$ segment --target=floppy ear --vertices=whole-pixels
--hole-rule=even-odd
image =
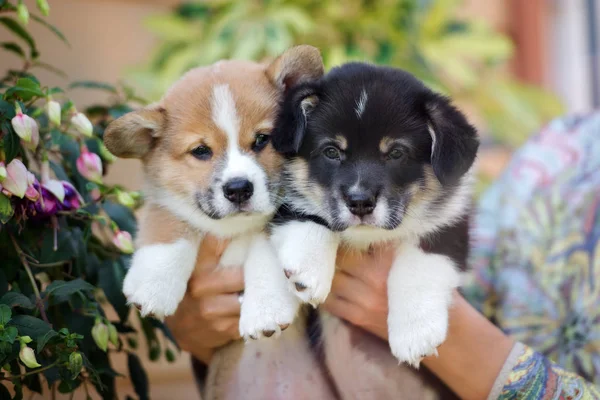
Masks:
[[[315,84],[306,84],[290,90],[279,111],[271,139],[272,144],[276,151],[286,155],[293,155],[297,154],[301,146],[307,127],[307,118],[310,113],[317,105],[319,101]]]
[[[299,45],[288,49],[270,64],[267,68],[267,77],[286,93],[290,89],[302,83],[316,80],[323,76],[324,72],[324,66],[320,52],[317,48],[307,45]]]
[[[159,136],[164,126],[166,119],[166,111],[162,106],[152,105],[143,109],[131,112],[110,123],[106,129],[104,135],[104,142],[108,150],[117,157],[126,158],[142,158],[152,147],[155,138]]]
[[[425,106],[429,121],[429,129],[432,139],[432,145],[431,162],[434,173],[442,185],[455,184],[470,168],[474,162],[479,145],[476,129],[467,121],[466,117],[451,104],[450,100],[443,96],[435,94],[426,101]]]

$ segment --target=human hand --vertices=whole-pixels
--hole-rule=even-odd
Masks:
[[[208,365],[214,350],[232,341],[240,338],[239,331],[240,301],[238,293],[244,289],[243,268],[218,268],[219,261],[228,243],[207,235],[203,240],[199,250],[199,254],[195,269],[189,282],[187,292],[174,315],[165,320],[180,347]]]
[[[334,315],[366,330],[385,340],[388,338],[387,318],[388,314],[387,279],[395,253],[394,246],[373,247],[370,252],[361,252],[342,248],[338,253],[336,264],[338,269],[334,277],[331,291],[323,306],[328,311]]]

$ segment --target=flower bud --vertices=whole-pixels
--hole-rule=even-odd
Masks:
[[[134,252],[134,248],[132,238],[129,232],[123,231],[118,230],[112,240],[114,245],[122,252],[126,254],[130,254]]]
[[[30,200],[35,201],[39,199],[40,195],[38,191],[35,186],[37,183],[37,181],[35,177],[31,172],[27,171],[27,182],[28,186],[25,193],[25,197],[29,199]]]
[[[79,374],[83,366],[83,363],[82,356],[80,352],[75,351],[70,354],[69,359],[68,367],[70,372],[72,373],[73,379]]]
[[[115,162],[116,158],[106,147],[103,142],[99,142],[99,154],[106,162],[110,163]]]
[[[3,191],[18,197],[23,198],[28,188],[28,172],[24,164],[19,159],[13,159],[6,167],[6,178],[2,181]]]
[[[123,191],[118,191],[117,194],[117,199],[120,204],[126,207],[130,208],[134,207],[136,203],[132,196],[127,192]]]
[[[86,137],[93,137],[93,125],[85,115],[80,112],[76,112],[71,118],[71,123],[79,133]]]
[[[49,14],[50,8],[48,3],[47,0],[36,0],[37,6],[40,11],[43,14],[41,15],[48,16]]]
[[[82,147],[81,153],[76,162],[77,168],[80,174],[87,179],[95,183],[102,183],[102,177],[103,169],[101,160],[99,156],[94,153],[88,151],[86,147]]]
[[[30,336],[21,336],[19,339],[19,341],[23,344],[28,344],[32,342],[32,340]]]
[[[112,324],[110,324],[108,325],[109,335],[109,340],[114,346],[118,346],[119,345],[119,341],[118,334],[116,327]]]
[[[175,353],[170,349],[167,349],[165,352],[165,356],[167,360],[167,361],[171,363],[175,361],[176,359]]]
[[[24,363],[23,364],[29,368],[35,368],[40,367],[42,366],[38,363],[33,349],[29,347],[24,344],[22,344],[21,349],[19,355],[20,360]]]
[[[107,351],[109,335],[109,331],[107,326],[101,322],[97,322],[95,326],[92,329],[91,333],[94,340],[96,344],[99,348],[105,352]]]
[[[17,5],[17,16],[23,25],[27,25],[29,21],[29,13],[28,9],[24,3],[23,4],[23,0],[19,0],[18,4]]]
[[[0,182],[2,182],[7,176],[7,171],[4,162],[0,162]]]
[[[61,203],[63,203],[65,198],[65,188],[62,182],[57,180],[48,180],[47,182],[42,184],[42,186],[55,196]]]
[[[29,145],[28,147],[33,147],[32,150],[35,150],[39,141],[39,131],[37,123],[34,119],[27,115],[22,113],[22,111],[18,107],[16,116],[11,120],[12,127],[20,138]]]
[[[59,103],[53,100],[49,100],[46,104],[45,106],[45,110],[49,120],[52,123],[56,126],[60,126],[61,124],[61,107]]]

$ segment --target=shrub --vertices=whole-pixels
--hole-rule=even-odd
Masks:
[[[102,90],[111,93],[111,101],[79,111],[62,88],[46,86],[35,77],[36,68],[49,67],[41,62],[35,41],[27,31],[27,23],[41,23],[66,42],[61,32],[23,4],[0,0],[0,25],[11,32],[15,41],[0,43],[0,49],[12,53],[22,59],[22,68],[8,71],[0,82],[0,398],[22,398],[23,388],[40,393],[48,391],[64,393],[97,390],[106,400],[115,398],[115,378],[121,374],[111,367],[111,353],[127,353],[129,376],[140,399],[148,397],[148,381],[135,349],[142,334],[147,342],[151,360],[156,360],[162,353],[158,335],[170,334],[159,320],[140,318],[137,311],[131,311],[121,290],[122,280],[133,249],[132,238],[137,227],[133,210],[141,204],[140,194],[103,183],[103,176],[113,159],[102,143],[104,129],[110,121],[131,110],[132,104],[144,102],[135,96],[131,88],[87,81],[73,83],[67,90]],[[38,10],[46,16],[50,10],[45,0],[37,0]],[[172,360],[174,344],[167,344],[166,358]]]

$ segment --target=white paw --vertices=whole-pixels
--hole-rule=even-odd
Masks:
[[[409,319],[404,315],[399,315],[398,310],[391,310],[388,318],[389,334],[389,342],[392,354],[400,361],[417,368],[424,357],[433,355],[437,356],[437,347],[442,344],[446,337],[448,326],[448,317],[447,302],[443,301],[436,304],[414,305],[420,308],[418,312],[413,312]]]
[[[255,340],[264,337],[277,337],[284,330],[292,324],[299,308],[299,301],[295,296],[284,288],[276,292],[268,293],[252,292],[247,289],[243,297],[239,327],[241,336],[246,340],[253,339]]]
[[[124,281],[123,292],[129,303],[137,306],[143,316],[151,314],[155,317],[161,319],[167,316],[174,314],[186,291],[188,281],[195,265],[198,246],[198,241],[179,239],[173,243],[167,244],[159,244],[144,246],[135,252],[130,269],[128,271]]]
[[[169,285],[164,285],[164,277],[150,275],[142,268],[131,268],[124,281],[123,292],[127,299],[129,304],[135,305],[139,309],[142,316],[151,315],[158,319],[162,319],[166,316],[174,314],[180,302],[185,294],[188,282],[175,279],[169,279]]]
[[[287,278],[290,291],[305,303],[309,303],[315,306],[324,302],[330,292],[335,268],[335,262],[339,240],[336,234],[323,226],[312,222],[302,221],[293,221],[274,228],[271,239],[282,267]]]

